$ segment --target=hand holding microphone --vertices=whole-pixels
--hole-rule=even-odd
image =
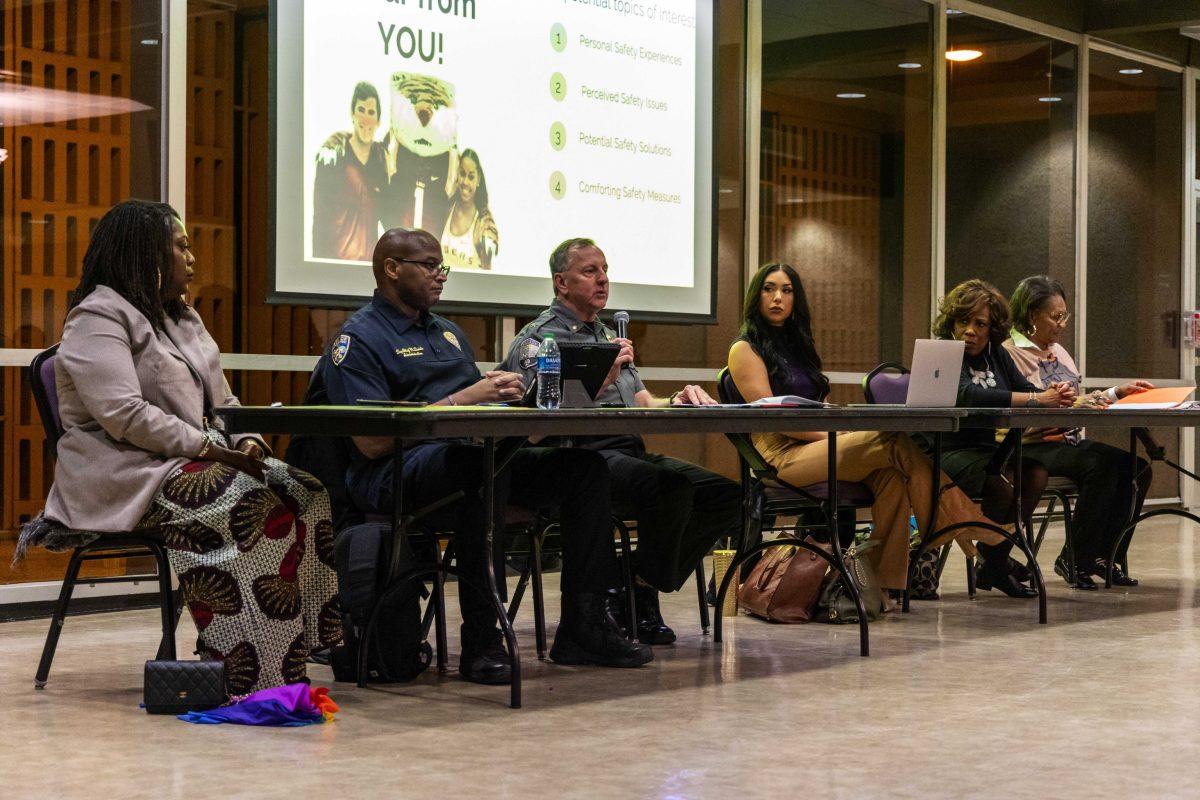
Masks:
[[[613,321],[617,335],[616,342],[622,346],[614,363],[614,370],[626,367],[634,362],[634,351],[632,343],[628,338],[628,325],[630,317],[629,313],[625,311],[614,312]]]

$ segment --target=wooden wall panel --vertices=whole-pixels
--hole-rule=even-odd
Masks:
[[[764,261],[782,261],[795,266],[802,276],[812,312],[814,333],[826,370],[869,370],[878,363],[880,354],[879,308],[880,304],[880,140],[878,132],[778,113],[764,115],[762,159],[761,214],[761,247]]]
[[[9,347],[41,348],[57,340],[64,322],[69,292],[77,284],[79,265],[91,226],[112,203],[128,195],[130,183],[130,142],[128,121],[123,115],[34,124],[30,118],[0,128],[0,144],[11,154],[0,174],[0,200],[3,210],[0,232],[0,291],[4,334]],[[131,8],[129,0],[102,3],[61,1],[4,3],[2,68],[26,86],[122,96],[129,89]],[[40,511],[52,476],[52,463],[45,449],[41,426],[29,392],[26,370],[4,369],[2,383],[3,415],[0,419],[2,498],[0,505],[0,559],[4,559],[19,524]]]

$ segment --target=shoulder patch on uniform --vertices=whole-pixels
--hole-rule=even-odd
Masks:
[[[336,366],[340,365],[345,358],[349,350],[351,343],[351,337],[345,334],[341,334],[334,343],[331,352],[332,363]]]
[[[457,337],[452,331],[446,330],[443,334],[444,337],[448,342],[461,351],[462,347]]]
[[[616,340],[616,335],[610,328],[604,327],[604,333],[606,340],[610,342]]]
[[[532,369],[537,363],[537,355],[540,345],[538,340],[531,337],[527,339],[521,344],[519,358],[519,364],[522,369]]]

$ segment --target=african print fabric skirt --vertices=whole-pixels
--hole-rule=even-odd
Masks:
[[[337,644],[341,639],[330,505],[325,488],[313,477],[274,458],[264,460],[265,484],[245,473],[215,461],[193,460],[166,478],[139,528],[157,528],[162,534],[172,568],[178,576],[186,603],[199,632],[197,652],[204,659],[224,659],[229,694],[240,695],[305,679],[308,652]]]

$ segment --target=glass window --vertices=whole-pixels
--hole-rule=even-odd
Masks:
[[[1076,47],[963,13],[948,18],[947,87],[946,245],[946,291],[966,279],[981,278],[995,284],[1007,297],[1023,277],[1049,274],[1063,284],[1073,305],[1075,266],[1075,185]],[[1063,345],[1072,350],[1074,337],[1069,330]]]
[[[70,291],[76,286],[91,227],[112,204],[131,196],[158,199],[160,191],[161,8],[159,3],[100,2],[83,0],[44,0],[40,2],[6,2],[0,14],[0,206],[4,234],[0,238],[0,304],[3,308],[2,347],[40,349],[54,343],[62,332]],[[9,562],[18,525],[41,510],[52,475],[52,457],[46,448],[24,368],[4,368],[0,380],[0,487],[0,563]],[[39,557],[17,571],[0,570],[0,582],[40,578],[39,569],[61,576],[61,565],[51,557]]]
[[[931,117],[931,6],[914,0],[845,0],[841,2],[766,0],[763,5],[760,262],[790,262],[801,274],[813,310],[814,333],[826,370],[868,370],[883,360],[902,360],[910,355],[912,339],[929,336]],[[856,388],[839,400],[862,399]]]
[[[1090,56],[1089,147],[1088,307],[1087,311],[1088,343],[1086,371],[1093,376],[1178,378],[1180,366],[1181,306],[1183,130],[1181,74],[1093,50]]]

